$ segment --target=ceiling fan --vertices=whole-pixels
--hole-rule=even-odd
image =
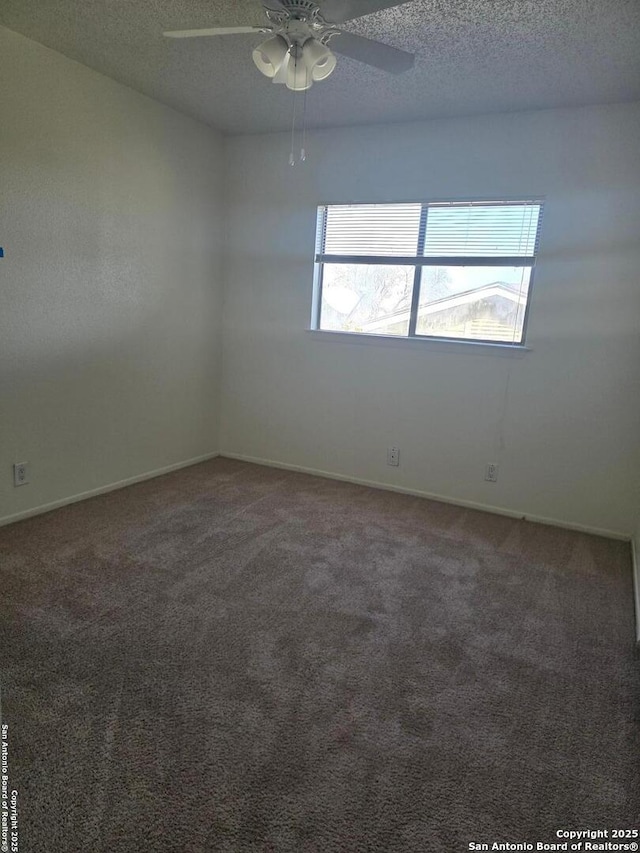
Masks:
[[[263,9],[268,23],[254,26],[220,27],[205,29],[164,32],[164,36],[176,38],[262,33],[269,33],[270,37],[253,50],[253,60],[259,70],[276,84],[283,84],[292,91],[303,91],[311,87],[314,81],[321,81],[329,77],[337,65],[334,52],[394,74],[402,73],[414,66],[414,54],[339,29],[337,25],[387,8],[402,5],[409,0],[309,0],[266,0]]]

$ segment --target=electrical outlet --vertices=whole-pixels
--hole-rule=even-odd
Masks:
[[[395,447],[389,447],[387,450],[387,465],[398,467],[399,465],[399,448]]]
[[[13,468],[13,472],[14,486],[21,486],[29,483],[29,476],[28,463],[24,462],[19,463],[14,463]]]
[[[485,470],[485,481],[493,483],[496,483],[498,478],[498,465],[493,463],[487,463]]]

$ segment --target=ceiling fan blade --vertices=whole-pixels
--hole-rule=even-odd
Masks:
[[[353,19],[389,8],[402,5],[410,0],[318,0],[322,15],[328,23],[333,23],[340,24]]]
[[[402,73],[414,67],[415,56],[407,52],[379,42],[371,40],[352,33],[338,32],[330,38],[329,47],[334,52],[394,74]]]
[[[199,29],[170,31],[162,33],[165,37],[176,38],[182,38],[201,37],[262,32],[268,31],[266,27],[262,27],[240,26],[241,27],[221,27],[205,29]]]

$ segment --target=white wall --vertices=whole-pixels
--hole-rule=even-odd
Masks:
[[[0,262],[0,518],[4,517],[217,450],[220,301],[220,262],[222,139],[211,130],[25,38],[0,27],[0,243],[7,255]],[[31,485],[13,488],[11,463],[26,460],[31,463]]]
[[[640,162],[636,145],[640,135],[640,104],[317,132],[309,135],[307,164],[290,168],[287,134],[233,138],[227,141],[228,195],[228,251],[225,299],[221,451],[388,484],[623,535],[634,532],[640,464],[640,242]],[[366,344],[322,340],[308,331],[310,313],[316,205],[321,202],[362,202],[441,198],[538,197],[547,198],[527,341],[533,351],[513,359],[462,345]],[[401,448],[401,468],[387,467],[384,449],[393,442]],[[483,482],[484,464],[500,463],[500,481],[494,485]]]

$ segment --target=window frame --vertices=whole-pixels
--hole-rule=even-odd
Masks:
[[[441,199],[401,201],[353,202],[326,202],[317,205],[312,306],[310,331],[330,335],[340,335],[358,339],[405,341],[440,342],[444,344],[465,344],[523,350],[528,349],[526,342],[533,289],[535,268],[539,253],[540,234],[545,202],[545,197],[538,195],[528,197],[521,196],[511,199]],[[420,334],[416,331],[418,320],[422,271],[426,266],[529,267],[529,279],[520,340],[515,341]],[[338,264],[400,266],[406,265],[415,267],[407,335],[392,335],[337,329],[322,329],[321,323],[323,280],[325,263]],[[427,256],[423,255],[426,239],[429,208],[447,206],[453,207],[476,206],[490,206],[537,205],[539,209],[538,219],[532,256],[505,256]],[[335,255],[323,254],[320,250],[325,244],[328,208],[335,206],[373,206],[384,205],[420,204],[421,208],[416,251],[415,255],[394,256],[390,255]]]

